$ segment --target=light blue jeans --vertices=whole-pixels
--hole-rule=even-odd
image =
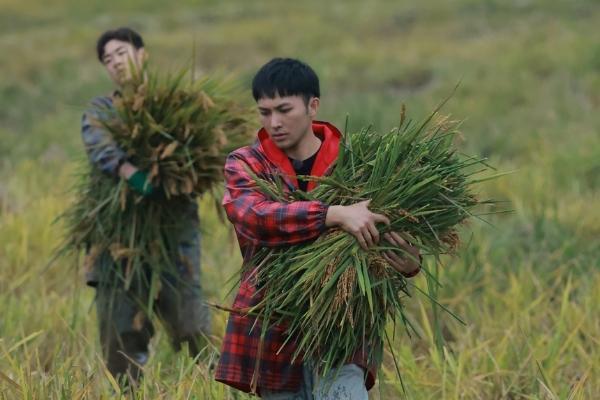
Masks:
[[[365,384],[365,374],[363,369],[355,364],[347,364],[337,370],[331,371],[323,378],[319,377],[311,368],[305,365],[303,369],[303,381],[299,392],[278,392],[262,391],[261,396],[263,400],[368,400],[367,390]]]

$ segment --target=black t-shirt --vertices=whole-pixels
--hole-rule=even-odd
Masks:
[[[303,160],[296,160],[288,157],[295,171],[296,175],[310,175],[316,158],[320,150],[320,147],[317,152],[307,159],[302,161]],[[299,189],[303,191],[307,191],[308,181],[298,179]]]

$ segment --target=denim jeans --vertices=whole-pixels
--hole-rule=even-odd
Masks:
[[[367,400],[368,396],[365,384],[365,373],[363,369],[355,364],[347,364],[337,370],[331,371],[323,378],[317,375],[311,367],[305,365],[303,369],[303,381],[300,390],[296,392],[278,392],[262,391],[261,396],[263,400]]]

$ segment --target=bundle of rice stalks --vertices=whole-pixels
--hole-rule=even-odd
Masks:
[[[215,184],[222,182],[222,171],[225,158],[229,152],[248,143],[254,134],[251,124],[252,109],[234,100],[237,95],[230,82],[207,78],[185,84],[186,70],[162,80],[158,74],[140,73],[113,100],[115,116],[97,122],[110,132],[119,146],[127,151],[128,159],[141,170],[148,171],[152,185],[161,188],[166,197],[181,195],[200,195],[212,189]],[[99,110],[104,115],[110,114],[112,110]]]
[[[222,172],[225,159],[229,152],[250,142],[254,134],[253,108],[234,100],[241,95],[230,81],[207,78],[195,81],[187,79],[187,71],[164,77],[144,69],[113,98],[113,108],[96,110],[101,117],[95,123],[109,131],[118,146],[126,152],[128,161],[147,174],[147,182],[153,186],[154,192],[150,197],[144,197],[132,190],[126,182],[104,175],[93,167],[86,167],[79,175],[75,191],[75,202],[62,217],[67,226],[67,236],[58,254],[88,248],[87,266],[92,265],[100,254],[109,252],[117,268],[105,272],[123,279],[128,287],[135,274],[145,265],[161,270],[175,266],[177,259],[177,241],[189,233],[189,221],[195,219],[196,208],[189,205],[196,203],[196,197],[207,192],[212,192],[223,179]],[[181,231],[187,227],[188,232]]]
[[[370,198],[369,208],[374,212],[386,215],[392,223],[388,226],[379,226],[380,232],[398,231],[410,244],[419,247],[422,255],[438,258],[441,254],[453,252],[459,244],[457,227],[469,218],[474,207],[488,201],[479,201],[473,193],[471,186],[478,181],[474,175],[488,169],[482,159],[459,157],[453,148],[452,141],[457,132],[457,124],[447,119],[434,120],[435,112],[420,125],[406,120],[403,111],[401,124],[388,133],[380,134],[368,128],[353,134],[346,134],[332,175],[320,178],[304,177],[320,182],[310,193],[287,190],[280,180],[268,181],[254,177],[257,184],[265,194],[277,201],[320,200],[327,204],[350,205]],[[385,327],[388,322],[402,321],[408,329],[409,323],[404,314],[403,299],[409,295],[407,280],[386,262],[380,252],[388,250],[403,251],[383,240],[368,251],[363,251],[353,236],[338,229],[329,231],[313,242],[280,249],[263,249],[256,256],[251,265],[257,265],[258,280],[262,286],[262,300],[250,312],[263,320],[287,325],[289,340],[297,340],[297,357],[310,360],[323,373],[348,362],[357,350],[364,350],[371,362],[378,363],[382,356]],[[264,323],[263,335],[269,325]]]

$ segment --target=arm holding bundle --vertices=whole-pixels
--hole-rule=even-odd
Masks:
[[[225,192],[223,203],[228,218],[234,225],[238,233],[257,245],[267,247],[276,247],[297,244],[316,238],[326,230],[325,220],[329,206],[319,201],[299,201],[288,203],[273,201],[263,194],[248,171],[249,166],[243,156],[234,153],[227,158],[224,171],[225,179]]]
[[[366,200],[349,206],[342,206],[338,205],[329,207],[326,220],[326,226],[331,227],[337,226],[356,237],[361,247],[365,250],[377,244],[380,239],[380,235],[375,223],[384,223],[389,226],[390,220],[384,215],[371,212],[368,208],[370,200]],[[383,235],[384,239],[391,244],[401,249],[409,255],[407,257],[403,257],[392,251],[388,250],[382,253],[383,256],[390,265],[406,277],[411,277],[416,275],[420,269],[420,256],[418,248],[412,246],[407,242],[396,232],[390,232]]]
[[[152,187],[147,181],[147,174],[142,171],[126,160],[126,153],[121,149],[117,145],[109,132],[104,128],[95,122],[101,118],[97,109],[92,108],[88,110],[83,114],[82,121],[81,133],[85,148],[91,163],[102,171],[113,176],[119,176],[127,180],[131,187],[140,194],[144,195],[148,195],[152,193]],[[111,104],[102,98],[97,98],[91,104],[97,108],[106,107]]]
[[[381,223],[390,224],[389,219],[383,215],[371,212],[368,208],[369,200],[346,206],[336,205],[330,207],[327,214],[326,225],[329,227],[338,227],[351,234],[355,237],[360,245],[365,251],[379,242],[380,235],[375,223]]]
[[[329,206],[319,201],[298,201],[287,203],[270,200],[258,187],[248,170],[249,166],[243,157],[234,153],[227,158],[224,172],[226,187],[223,203],[228,218],[236,228],[237,232],[255,244],[266,247],[274,247],[298,244],[314,239],[324,232],[327,228],[338,227],[353,235],[364,250],[377,244],[381,238],[375,223],[391,223],[386,216],[372,212],[368,209],[369,201],[363,201],[349,206],[335,205]],[[391,266],[406,276],[414,276],[419,270],[418,262],[419,254],[418,249],[411,246],[395,232],[383,234],[387,241],[409,253],[413,257],[402,257],[391,251],[383,252],[384,256]]]

